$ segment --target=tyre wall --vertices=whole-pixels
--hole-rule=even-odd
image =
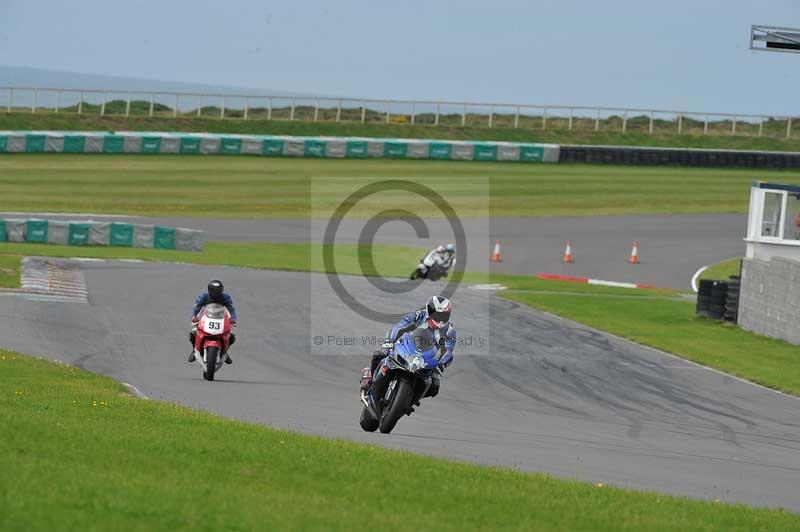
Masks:
[[[0,131],[0,153],[50,153],[162,154],[237,155],[320,158],[378,158],[531,162],[559,162],[559,147],[553,144],[469,141],[452,141],[417,139],[380,139],[372,138],[224,135],[201,133],[114,132],[84,132]]]
[[[202,251],[205,233],[197,230],[165,226],[111,222],[46,220],[40,219],[0,219],[0,242],[32,243],[77,246],[99,246],[134,247],[188,251]]]
[[[653,148],[637,147],[561,145],[559,151],[559,163],[599,163],[625,165],[714,167],[775,168],[800,168],[800,153],[733,150],[713,150],[682,148]]]

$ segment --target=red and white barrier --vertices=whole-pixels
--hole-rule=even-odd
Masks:
[[[608,281],[593,278],[565,275],[542,273],[538,273],[537,278],[545,280],[550,280],[572,282],[577,283],[615,287],[641,289],[656,289],[660,288],[653,285],[637,283],[631,283]]]

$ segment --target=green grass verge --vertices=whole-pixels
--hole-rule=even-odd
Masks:
[[[138,215],[193,216],[244,218],[293,218],[326,216],[353,188],[385,178],[407,178],[442,191],[459,216],[536,216],[735,212],[745,213],[754,171],[746,169],[724,169],[499,163],[444,161],[380,160],[328,160],[214,156],[49,154],[0,154],[0,195],[3,199],[3,210],[30,212],[93,212]],[[404,208],[418,213],[420,201],[415,194],[386,194],[367,197],[351,211],[354,216],[368,216],[387,208]],[[758,179],[800,184],[800,171],[758,170]],[[439,216],[438,209],[428,208],[427,216]],[[488,190],[475,178],[488,178]],[[314,208],[311,212],[312,176]]]
[[[635,289],[559,281],[539,279],[533,276],[490,273],[466,272],[462,281],[470,283],[483,284],[493,283],[500,284],[511,290],[545,294],[553,292],[564,293],[572,293],[578,295],[601,295],[637,298],[666,298],[677,297],[682,293],[678,290],[664,289]]]
[[[800,138],[785,139],[786,123],[767,124],[764,137],[757,137],[757,127],[750,128],[749,135],[730,136],[731,122],[722,123],[716,132],[712,126],[710,135],[702,135],[702,123],[693,125],[691,134],[676,135],[676,124],[657,121],[655,135],[633,129],[647,129],[647,121],[629,121],[630,132],[621,133],[621,121],[617,120],[612,124],[601,119],[601,130],[607,125],[616,131],[593,131],[594,120],[580,130],[568,131],[566,121],[562,120],[561,128],[551,128],[559,119],[550,118],[550,130],[542,131],[540,119],[532,123],[528,128],[494,127],[447,125],[438,126],[382,123],[383,116],[378,116],[375,122],[364,124],[350,122],[336,123],[332,122],[244,120],[222,120],[214,118],[180,117],[142,117],[102,116],[34,113],[22,113],[0,114],[0,130],[79,130],[182,131],[310,136],[341,136],[407,138],[427,138],[461,140],[488,140],[569,144],[618,145],[762,150],[800,151]],[[745,132],[747,124],[740,123],[738,131]]]
[[[251,268],[296,271],[326,272],[322,257],[323,245],[302,243],[263,243],[217,242],[205,242],[203,253],[137,248],[107,247],[85,247],[19,243],[0,243],[0,269],[5,261],[18,266],[21,256],[77,257],[84,258],[127,259],[167,262],[180,262],[204,265],[224,265]],[[354,244],[337,244],[332,248],[337,273],[351,275],[377,275],[385,277],[407,278],[427,249],[392,245],[376,244],[371,248]],[[461,282],[473,284],[498,283],[512,289],[539,292],[562,292],[613,295],[624,297],[665,297],[677,295],[679,291],[665,290],[639,290],[544,280],[529,276],[466,272]],[[357,255],[370,250],[374,260],[374,268],[361,266]]]
[[[291,243],[266,243],[216,242],[206,242],[202,252],[193,252],[136,248],[110,247],[85,247],[19,243],[0,243],[0,262],[5,254],[9,263],[19,262],[19,256],[74,257],[116,259],[138,259],[150,261],[181,262],[203,265],[224,265],[250,268],[297,271],[326,271],[321,260],[323,244]],[[373,246],[374,268],[361,268],[358,258],[359,248],[370,249],[356,244],[335,244],[333,255],[338,272],[344,274],[380,275],[387,277],[407,277],[427,250],[422,248],[377,244]]]
[[[0,530],[69,530],[371,530],[377,521],[384,530],[419,530],[421,519],[430,530],[733,530],[798,529],[800,517],[785,511],[713,503],[554,479],[547,476],[453,462],[338,440],[329,440],[228,420],[163,402],[139,400],[125,395],[123,387],[110,379],[73,368],[0,350],[0,424],[3,428],[3,451],[0,455]],[[419,496],[421,471],[427,491],[448,494],[435,500],[435,511],[427,511]],[[382,505],[374,496],[386,492],[387,485],[408,504]],[[221,458],[220,445],[227,449]]]
[[[0,288],[18,288],[20,284],[21,258],[18,256],[0,255]]]
[[[727,280],[731,275],[740,275],[740,268],[741,258],[732,258],[710,266],[699,276],[699,279],[722,280]]]
[[[511,292],[502,296],[585,324],[726,372],[769,387],[800,396],[800,352],[797,347],[782,341],[760,336],[723,322],[696,317],[694,303],[671,299],[624,299],[601,296],[587,297]]]

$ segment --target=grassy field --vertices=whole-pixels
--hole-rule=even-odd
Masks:
[[[206,265],[223,265],[261,269],[326,272],[322,258],[322,245],[301,243],[267,243],[213,242],[205,243],[203,252],[187,252],[138,248],[106,247],[93,246],[85,247],[19,243],[0,243],[0,269],[5,263],[8,270],[8,287],[14,287],[14,280],[18,281],[20,257],[27,256],[71,257],[115,259],[137,259],[149,261],[178,262]],[[401,246],[376,244],[372,249],[374,260],[374,269],[362,270],[357,257],[361,247],[355,244],[335,244],[334,249],[334,259],[338,273],[348,275],[376,275],[387,277],[405,278],[409,275],[427,249]],[[463,278],[464,283],[499,283],[514,289],[542,293],[557,292],[599,294],[626,297],[668,297],[677,295],[678,291],[664,290],[640,290],[543,280],[530,276],[466,272]]]
[[[733,275],[739,275],[740,269],[741,258],[732,258],[710,266],[699,276],[699,279],[722,280],[726,280]]]
[[[723,322],[696,317],[694,303],[672,299],[625,299],[602,296],[590,297],[513,292],[501,294],[508,298],[632,340],[642,344],[654,347],[772,388],[800,396],[800,351],[797,347],[782,341],[759,336]]]
[[[744,530],[787,530],[800,528],[800,517],[785,511],[750,508],[639,492],[493,468],[475,466],[337,440],[322,439],[229,420],[166,403],[134,399],[117,382],[81,370],[0,350],[0,424],[3,428],[3,451],[0,455],[0,529],[33,531],[68,530],[365,530],[379,527],[386,530],[419,530],[421,521],[431,530]],[[446,486],[446,496],[437,498],[433,505],[419,502],[420,476],[397,472],[424,471],[426,486]],[[380,501],[389,486],[400,502],[387,509]]]
[[[0,156],[0,195],[3,199],[3,210],[34,212],[86,212],[140,215],[195,216],[239,218],[277,218],[323,216],[340,203],[342,191],[383,178],[407,178],[446,192],[447,199],[460,216],[486,216],[486,189],[475,178],[489,178],[489,207],[492,216],[608,215],[613,214],[746,212],[751,181],[755,178],[800,184],[800,172],[794,171],[568,165],[435,161],[270,159],[253,157],[142,155],[11,154]],[[414,194],[397,194],[386,197],[378,195],[366,199],[353,210],[354,215],[371,215],[379,208],[405,208],[419,212],[419,200]],[[311,181],[313,176],[315,212],[311,212]],[[435,208],[425,208],[427,216],[441,216]]]
[[[138,259],[150,261],[181,262],[205,265],[223,265],[263,269],[299,271],[325,271],[321,258],[322,244],[292,243],[250,243],[206,242],[203,252],[190,252],[137,248],[107,247],[84,247],[18,243],[0,243],[0,269],[7,260],[9,265],[18,264],[20,256],[82,257],[114,259]],[[407,277],[427,250],[422,248],[377,244],[373,246],[374,269],[362,271],[358,260],[359,244],[337,244],[333,247],[335,264],[339,273],[350,274],[379,275],[389,277]]]
[[[21,259],[19,256],[7,255],[0,255],[0,288],[18,288],[20,283],[20,277]]]
[[[750,134],[731,136],[731,122],[710,123],[710,135],[702,135],[702,123],[684,122],[684,134],[678,135],[675,122],[656,121],[654,135],[647,134],[648,120],[629,120],[629,131],[621,134],[621,120],[601,120],[601,131],[594,132],[594,121],[577,121],[581,127],[568,132],[566,121],[550,118],[550,130],[542,131],[540,119],[532,120],[528,127],[513,128],[513,122],[504,124],[496,120],[497,127],[485,127],[485,117],[480,125],[460,126],[460,116],[439,126],[383,123],[383,116],[375,117],[375,121],[364,124],[352,122],[324,122],[276,120],[223,120],[207,117],[171,117],[172,111],[162,110],[171,116],[149,117],[99,116],[99,108],[94,116],[90,114],[79,115],[43,113],[31,114],[28,108],[27,113],[0,114],[0,130],[171,131],[290,135],[305,136],[341,136],[407,138],[428,138],[462,140],[488,140],[569,144],[618,145],[790,151],[800,151],[800,140],[796,132],[793,138],[785,139],[786,123],[778,121],[765,125],[764,137],[757,137],[757,126],[740,123],[737,131]]]

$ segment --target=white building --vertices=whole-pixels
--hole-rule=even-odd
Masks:
[[[758,182],[754,182],[751,191],[746,242],[746,257],[743,262],[738,310],[738,324],[743,328],[750,331],[800,345],[800,223],[800,186]]]
[[[746,258],[767,261],[776,256],[800,261],[800,186],[760,182],[756,180],[751,188],[747,235],[745,239],[747,244]]]

